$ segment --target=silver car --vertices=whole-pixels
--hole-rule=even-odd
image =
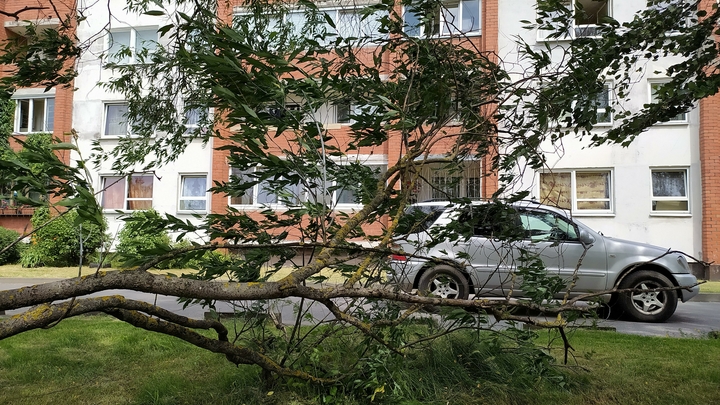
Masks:
[[[652,245],[607,237],[572,219],[563,210],[531,202],[524,201],[508,205],[493,203],[478,203],[464,207],[454,206],[446,202],[428,202],[411,205],[405,213],[395,242],[399,254],[392,255],[390,279],[406,291],[423,290],[440,297],[466,299],[472,294],[476,296],[522,296],[518,265],[527,261],[527,252],[536,254],[548,272],[566,280],[570,296],[619,288],[636,290],[629,293],[605,294],[602,298],[634,320],[649,322],[664,322],[674,313],[679,298],[684,302],[699,294],[696,277],[691,274],[685,256]],[[568,291],[560,291],[555,298],[561,298]],[[498,239],[501,234],[509,237],[509,241]],[[657,291],[665,287],[685,287]]]

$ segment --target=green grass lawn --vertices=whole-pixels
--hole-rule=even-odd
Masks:
[[[140,330],[105,316],[91,316],[66,320],[50,330],[36,330],[0,341],[0,403],[11,404],[300,404],[319,404],[318,396],[296,384],[281,385],[269,391],[262,388],[257,367],[248,366],[235,367],[222,356],[198,349],[177,339]],[[468,387],[446,387],[430,402],[403,402],[408,405],[424,403],[492,404],[585,404],[589,405],[632,404],[662,405],[667,404],[716,404],[720,402],[720,339],[688,339],[641,337],[608,332],[583,330],[570,333],[575,359],[568,367],[560,366],[569,377],[569,383],[565,388],[543,385],[517,395],[511,388],[491,398],[476,392],[484,383],[480,380]],[[420,370],[428,379],[439,378],[443,370]],[[336,404],[369,403],[348,399],[339,399]],[[556,339],[552,353],[559,359],[562,355]],[[544,331],[538,341],[545,342],[549,335]],[[389,403],[377,400],[373,403]]]

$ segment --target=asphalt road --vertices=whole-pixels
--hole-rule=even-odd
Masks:
[[[703,336],[712,331],[720,331],[720,302],[691,302],[679,303],[675,314],[666,322],[657,324],[633,322],[618,320],[601,320],[596,322],[597,326],[614,328],[621,333],[652,336],[670,336],[674,337],[691,336]],[[94,296],[120,294],[133,299],[149,302],[182,315],[194,318],[202,318],[208,310],[198,305],[191,305],[186,308],[173,297],[123,290],[109,290]],[[273,311],[279,315],[284,323],[292,323],[294,319],[294,306],[300,302],[297,298],[277,301],[273,306]],[[12,289],[52,281],[51,279],[32,279],[0,278],[0,290]],[[233,312],[241,303],[230,303],[224,302],[217,304],[217,312]],[[315,319],[327,319],[331,317],[325,309],[317,306],[311,311]],[[8,316],[22,312],[22,310],[5,311]],[[585,321],[586,326],[590,326],[593,322]]]

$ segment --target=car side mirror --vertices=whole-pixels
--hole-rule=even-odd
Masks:
[[[579,241],[585,245],[593,244],[595,241],[595,237],[585,230],[581,229],[579,235]]]

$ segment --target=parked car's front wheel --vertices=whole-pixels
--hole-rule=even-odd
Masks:
[[[629,274],[623,279],[619,286],[620,289],[632,289],[637,290],[620,294],[617,303],[625,313],[629,317],[636,321],[651,322],[662,322],[668,319],[674,313],[677,306],[678,294],[676,290],[651,291],[655,289],[669,287],[673,287],[672,282],[665,276],[657,272],[648,270],[641,270]]]
[[[457,299],[467,299],[469,296],[469,283],[465,276],[457,269],[450,266],[441,265],[425,271],[421,277],[418,284],[418,288],[421,294],[431,294],[435,297]]]

